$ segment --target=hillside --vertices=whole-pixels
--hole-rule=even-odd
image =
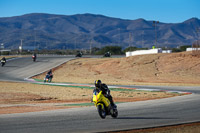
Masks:
[[[145,84],[178,85],[200,85],[200,62],[199,57],[193,56],[191,52],[180,52],[182,53],[160,54],[148,55],[136,56],[121,58],[101,58],[97,59],[91,58],[83,58],[70,61],[60,67],[53,70],[54,77],[53,82],[64,82],[85,83],[89,83],[93,84],[94,80],[100,79],[104,82],[108,84],[119,84],[126,85],[141,84]],[[42,80],[45,76],[45,74],[35,77]]]
[[[23,39],[23,46],[26,47],[31,46],[32,48],[49,49],[82,49],[80,48],[89,49],[91,43],[92,47],[102,47],[106,45],[116,45],[121,46],[124,48],[128,47],[129,45],[139,47],[152,47],[155,41],[155,28],[153,25],[153,21],[148,21],[143,19],[131,20],[126,20],[99,15],[91,14],[81,14],[66,16],[68,15],[41,14],[43,13],[34,13],[20,16],[11,17],[7,17],[0,18],[0,42],[4,44],[6,48],[16,48],[20,45],[21,41],[20,39]],[[198,39],[196,32],[196,28],[200,27],[200,20],[197,18],[192,18],[180,23],[165,23],[161,22],[156,26],[158,46],[161,47],[174,47],[182,45],[191,45],[194,41]]]

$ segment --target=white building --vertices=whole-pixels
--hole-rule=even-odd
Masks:
[[[131,52],[126,52],[126,57],[138,55],[150,54],[163,53],[172,53],[172,50],[162,50],[162,48],[154,48],[156,49],[143,50],[139,50]]]
[[[191,51],[196,50],[200,50],[200,48],[187,48],[186,51]]]

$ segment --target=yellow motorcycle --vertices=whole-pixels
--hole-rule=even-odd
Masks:
[[[117,107],[115,107],[111,106],[109,99],[105,97],[102,93],[102,91],[101,91],[98,93],[95,89],[93,93],[93,97],[92,99],[94,103],[94,104],[97,108],[99,114],[102,119],[105,119],[106,117],[106,115],[110,115],[114,118],[116,118],[118,116],[118,112]]]

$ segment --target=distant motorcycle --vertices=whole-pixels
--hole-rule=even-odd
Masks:
[[[47,82],[51,83],[50,82],[52,81],[53,75],[53,74],[48,75],[50,74],[46,74],[45,78],[44,79],[44,83]]]
[[[110,52],[106,52],[104,55],[104,57],[111,57],[111,53]]]
[[[34,63],[36,60],[36,56],[34,55],[32,57]]]
[[[1,66],[3,67],[5,65],[6,61],[5,60],[1,60]]]
[[[82,57],[83,54],[80,52],[75,56],[78,57]]]
[[[93,97],[92,99],[94,103],[97,108],[99,115],[102,119],[105,119],[106,117],[106,115],[110,115],[114,118],[116,118],[118,116],[118,112],[117,107],[115,107],[111,106],[111,104],[108,98],[105,97],[102,93],[102,91],[99,92],[99,93],[96,91],[93,92]]]

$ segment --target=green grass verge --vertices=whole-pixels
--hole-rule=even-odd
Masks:
[[[94,103],[76,103],[72,104],[68,104],[58,105],[56,106],[94,106]],[[114,104],[125,103],[123,102],[117,102]]]

